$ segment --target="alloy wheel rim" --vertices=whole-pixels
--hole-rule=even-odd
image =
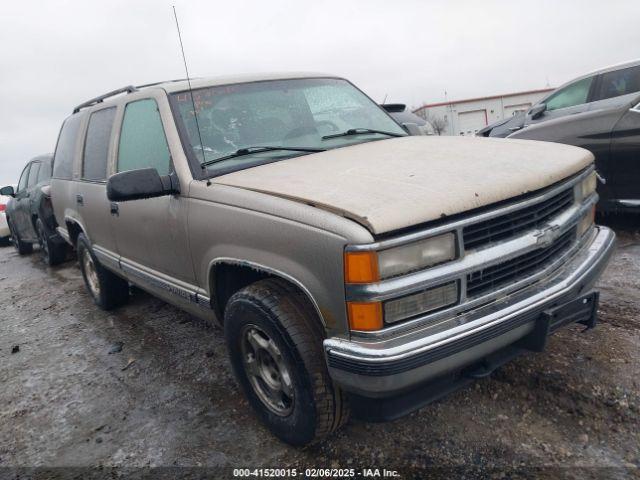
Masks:
[[[295,399],[292,378],[280,350],[272,339],[261,329],[254,325],[248,325],[243,330],[241,337],[241,351],[245,372],[254,391],[262,403],[272,412],[279,416],[288,416],[293,409]]]
[[[85,248],[82,259],[83,264],[83,268],[89,289],[94,297],[98,298],[100,293],[99,281],[95,264],[89,252]]]

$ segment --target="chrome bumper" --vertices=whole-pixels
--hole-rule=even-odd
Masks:
[[[384,397],[406,391],[420,384],[461,369],[521,339],[533,330],[537,320],[544,311],[567,302],[592,289],[598,277],[607,264],[615,243],[615,234],[607,227],[596,227],[582,246],[562,267],[554,271],[552,275],[524,289],[488,304],[458,315],[455,327],[429,335],[420,330],[404,332],[395,337],[379,339],[354,338],[350,339],[330,338],[324,341],[325,354],[330,374],[337,383],[347,390],[363,396],[374,397]]]

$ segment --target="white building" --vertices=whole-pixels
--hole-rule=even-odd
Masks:
[[[525,111],[536,102],[554,89],[551,88],[541,89],[515,93],[462,100],[438,103],[424,105],[414,110],[415,114],[429,121],[437,131],[439,124],[441,127],[440,135],[474,135],[477,131],[494,122],[513,115],[521,111]]]

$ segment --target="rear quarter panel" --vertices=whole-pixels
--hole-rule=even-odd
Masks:
[[[65,232],[67,231],[66,220],[74,220],[82,226],[82,222],[76,212],[76,201],[75,197],[76,191],[76,182],[72,180],[65,180],[55,178],[51,180],[51,197],[55,219],[59,227]]]

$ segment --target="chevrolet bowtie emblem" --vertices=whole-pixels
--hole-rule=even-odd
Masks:
[[[552,225],[541,230],[534,235],[537,237],[537,245],[544,247],[551,245],[556,238],[556,231],[560,227],[557,225]]]

